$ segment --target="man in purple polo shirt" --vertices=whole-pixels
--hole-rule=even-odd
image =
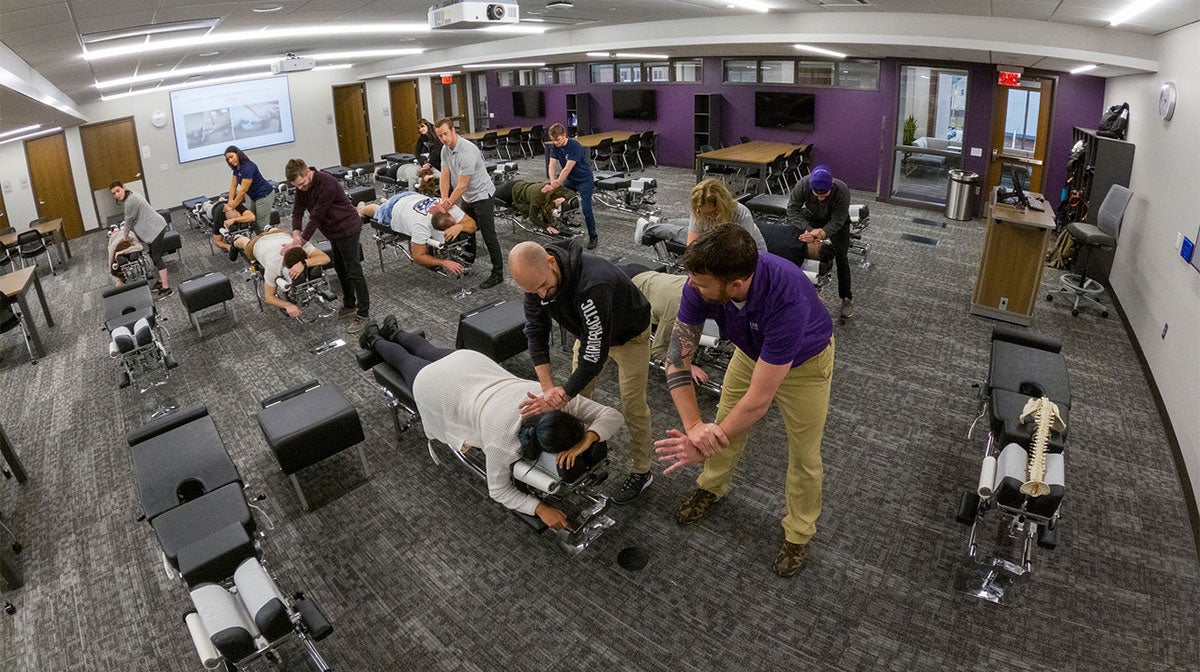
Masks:
[[[757,250],[753,236],[738,226],[719,226],[701,235],[687,248],[682,261],[689,275],[666,358],[667,382],[685,431],[667,430],[668,438],[655,443],[661,462],[674,463],[663,472],[667,474],[687,464],[705,462],[695,491],[682,502],[677,518],[679,524],[689,525],[703,519],[728,490],[730,478],[743,453],[750,427],[765,414],[773,398],[777,403],[787,432],[789,461],[786,477],[786,515],[782,522],[785,539],[771,569],[784,578],[797,574],[806,562],[808,542],[816,530],[815,522],[820,513],[822,474],[820,447],[827,415],[834,358],[831,317],[807,277],[792,262]],[[715,423],[704,423],[699,410],[692,381],[691,368],[705,319],[714,319],[722,336],[736,346],[724,379]]]
[[[293,247],[302,246],[309,241],[318,228],[331,243],[333,264],[342,290],[343,306],[338,313],[339,320],[353,317],[348,329],[351,334],[361,331],[369,319],[369,296],[360,258],[359,236],[362,228],[361,216],[336,178],[326,172],[310,168],[303,159],[292,159],[285,165],[285,178],[297,189],[292,219]],[[306,226],[302,226],[305,211],[310,215]]]

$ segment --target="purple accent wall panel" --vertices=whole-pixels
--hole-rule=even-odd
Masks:
[[[1048,202],[1057,208],[1061,199],[1061,192],[1067,177],[1066,167],[1073,142],[1073,127],[1096,128],[1104,109],[1105,79],[1091,76],[1063,74],[1059,78],[1055,93],[1050,142],[1046,158],[1048,169],[1046,173],[1045,194]]]

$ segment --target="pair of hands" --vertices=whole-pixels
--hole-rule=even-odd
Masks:
[[[701,462],[729,446],[729,438],[721,427],[715,423],[698,423],[683,433],[676,429],[667,429],[667,438],[655,442],[654,446],[660,462],[671,464],[664,471],[664,476],[684,466]]]
[[[571,398],[560,385],[544,390],[539,396],[527,392],[527,398],[520,403],[518,407],[521,417],[525,418],[554,410],[560,410],[569,402]]]
[[[799,242],[810,243],[814,243],[823,242],[827,237],[823,229],[815,229],[802,233],[798,238]]]
[[[557,180],[552,180],[541,188],[541,193],[547,193],[562,185],[561,181]]]

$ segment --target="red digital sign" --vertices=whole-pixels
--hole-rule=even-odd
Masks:
[[[999,84],[1003,86],[1020,86],[1021,73],[1017,72],[999,71]]]
[[[441,78],[441,83],[449,85],[453,83],[453,76],[449,75],[442,75]]]

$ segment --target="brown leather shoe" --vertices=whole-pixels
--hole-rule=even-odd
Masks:
[[[807,557],[807,544],[800,544],[784,541],[781,546],[772,565],[772,571],[778,576],[786,578],[796,575],[806,565]]]
[[[677,516],[677,522],[682,525],[694,524],[707,516],[712,505],[721,500],[717,495],[698,487],[681,503]]]

